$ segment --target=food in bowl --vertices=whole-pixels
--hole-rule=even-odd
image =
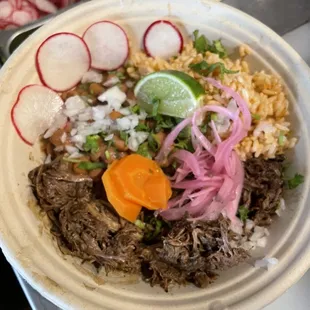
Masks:
[[[118,25],[110,21],[97,22],[88,28],[82,37],[69,33],[54,34],[43,42],[36,55],[36,67],[43,85],[30,85],[21,90],[11,114],[16,131],[25,142],[32,145],[39,138],[46,156],[45,163],[30,172],[29,179],[38,204],[47,214],[52,224],[51,232],[56,238],[62,252],[92,263],[98,268],[104,267],[106,272],[119,271],[137,274],[152,285],[159,285],[167,291],[170,285],[192,283],[199,287],[205,287],[217,277],[218,271],[232,267],[248,259],[253,248],[266,246],[269,226],[276,214],[284,210],[283,190],[287,187],[293,189],[303,182],[303,176],[298,174],[290,180],[284,180],[285,151],[294,147],[297,141],[291,134],[290,124],[287,119],[288,103],[280,78],[262,71],[251,73],[245,57],[251,52],[248,46],[239,47],[240,56],[235,60],[230,59],[220,39],[210,42],[196,29],[191,39],[185,40],[175,24],[160,20],[152,23],[146,30],[143,41],[144,51],[130,54],[127,33]]]

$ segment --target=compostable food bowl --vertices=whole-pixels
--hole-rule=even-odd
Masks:
[[[211,1],[165,0],[129,0],[117,1],[107,0],[105,1],[91,1],[61,15],[37,31],[23,43],[7,62],[0,72],[0,145],[1,154],[0,175],[0,243],[3,253],[16,270],[40,293],[58,306],[65,309],[210,309],[260,309],[280,295],[300,278],[310,266],[310,235],[309,182],[309,150],[310,110],[309,106],[310,80],[310,71],[299,55],[275,33],[261,23],[237,10],[225,5]],[[79,260],[61,254],[48,231],[45,218],[32,203],[33,199],[27,178],[28,172],[43,160],[39,145],[28,147],[17,135],[10,120],[10,110],[20,89],[27,84],[40,83],[35,68],[34,55],[39,45],[48,36],[59,31],[68,31],[81,35],[88,26],[94,22],[105,19],[116,21],[125,28],[129,36],[132,50],[140,48],[144,31],[151,22],[162,17],[175,21],[181,28],[186,39],[197,28],[211,39],[221,38],[234,58],[234,50],[240,43],[246,43],[252,48],[253,54],[248,58],[252,70],[261,69],[274,72],[283,78],[291,104],[291,120],[294,133],[299,139],[297,146],[290,155],[292,163],[291,169],[306,175],[304,185],[286,197],[287,209],[283,216],[277,219],[270,229],[271,234],[266,248],[253,254],[253,260],[227,271],[221,273],[220,278],[208,288],[201,289],[191,286],[173,288],[168,294],[158,287],[153,288],[133,277],[96,275],[90,266],[81,264]],[[269,271],[253,268],[253,261],[264,256],[279,258],[279,264]]]

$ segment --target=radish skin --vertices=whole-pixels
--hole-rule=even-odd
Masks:
[[[11,121],[19,137],[28,145],[33,145],[37,138],[47,130],[52,124],[56,115],[61,109],[63,105],[63,102],[59,95],[52,90],[44,86],[33,84],[24,87],[19,93],[16,101],[11,110]]]
[[[165,20],[158,20],[154,22],[147,28],[143,37],[143,43],[144,49],[147,55],[153,57],[159,57],[165,59],[169,58],[176,55],[182,51],[183,47],[183,37],[181,33],[177,27],[169,21]]]
[[[70,89],[77,85],[81,80],[84,74],[90,69],[91,59],[90,52],[86,44],[83,39],[72,33],[65,32],[61,33],[57,33],[47,38],[40,46],[36,54],[36,66],[41,82],[46,86],[56,91],[65,91]]]
[[[84,33],[83,38],[88,46],[91,54],[92,62],[91,67],[95,69],[110,71],[115,70],[122,66],[128,58],[129,52],[129,45],[127,36],[124,30],[118,25],[110,21],[100,21],[90,26]]]

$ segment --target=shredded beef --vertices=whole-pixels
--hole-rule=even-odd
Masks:
[[[28,173],[34,193],[38,200],[40,206],[47,212],[52,224],[51,233],[56,237],[60,249],[66,254],[70,254],[91,262],[98,266],[104,266],[107,273],[117,270],[129,273],[142,274],[144,280],[153,285],[159,285],[167,292],[170,285],[175,284],[182,285],[190,282],[199,287],[205,287],[215,279],[217,271],[236,265],[248,258],[248,254],[242,249],[232,249],[229,244],[230,237],[229,222],[222,217],[218,221],[204,222],[191,222],[185,219],[165,224],[171,227],[150,243],[144,243],[144,230],[118,217],[111,206],[106,200],[98,199],[98,187],[94,188],[91,180],[86,177],[73,174],[70,164],[58,158],[50,164],[43,165]]]
[[[71,164],[62,160],[61,161],[61,156],[49,164],[42,165],[36,168],[29,173],[29,178],[32,185],[34,194],[37,198],[41,207],[46,211],[53,209],[58,209],[72,203],[72,201],[77,201],[87,202],[91,200],[92,192],[92,179],[88,177],[76,175],[72,173],[70,168]]]
[[[274,159],[265,160],[263,157],[253,158],[246,161],[244,166],[245,170],[245,178],[243,191],[240,204],[244,205],[249,208],[249,218],[254,220],[255,224],[262,226],[266,226],[270,225],[278,207],[280,199],[282,196],[284,184],[283,177],[283,166],[284,156],[279,156]]]

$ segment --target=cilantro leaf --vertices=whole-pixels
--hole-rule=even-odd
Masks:
[[[213,53],[218,54],[220,58],[224,58],[227,57],[227,51],[220,40],[215,40],[210,44],[207,38],[203,35],[199,35],[199,31],[196,29],[193,33],[194,38],[193,43],[194,43],[194,47],[198,53],[204,53],[207,51],[209,51]]]
[[[160,102],[161,101],[157,98],[154,98],[152,101],[152,111],[151,116],[154,117],[158,114],[158,110]]]
[[[149,147],[153,152],[157,152],[160,146],[157,140],[155,135],[153,133],[148,136],[148,143]]]
[[[213,53],[218,54],[220,58],[224,58],[227,57],[227,52],[225,48],[222,44],[221,40],[215,40],[212,45],[210,45],[208,50]]]
[[[140,106],[139,105],[135,105],[130,108],[131,112],[135,114],[139,114],[140,110]]]
[[[152,157],[149,150],[148,143],[146,142],[142,144],[141,144],[138,149],[136,153],[142,156],[147,158],[152,159]]]
[[[125,143],[126,146],[128,143],[129,136],[128,133],[124,132],[125,131],[120,131],[120,137]]]
[[[106,167],[106,164],[102,162],[92,162],[84,161],[79,163],[78,168],[85,170],[92,170],[104,168]]]
[[[99,142],[100,136],[98,135],[90,135],[86,137],[86,142],[83,147],[86,152],[91,152],[93,154],[99,151]]]
[[[209,64],[205,61],[204,60],[199,63],[194,64],[190,64],[189,67],[194,71],[204,76],[208,76],[211,73],[218,69],[220,71],[220,75],[221,79],[223,78],[224,74],[234,74],[240,72],[238,71],[228,70],[223,63],[219,62],[217,62],[213,64]]]
[[[182,139],[178,138],[174,144],[174,147],[180,149],[184,149],[188,151],[193,153],[195,151],[192,145],[191,140],[190,138]]]
[[[208,49],[208,47],[209,43],[207,38],[203,35],[200,35],[199,37],[199,30],[195,30],[193,33],[194,37],[194,47],[197,51],[199,53],[205,53]]]
[[[262,117],[258,114],[251,114],[252,118],[256,120],[260,120],[261,118]]]
[[[304,176],[300,174],[296,173],[294,177],[291,179],[287,181],[288,187],[290,189],[294,189],[304,182]]]
[[[278,142],[280,146],[283,146],[285,142],[285,136],[283,131],[280,131],[280,134],[278,138]]]
[[[176,126],[175,121],[175,120],[173,117],[161,115],[159,113],[157,116],[153,118],[156,122],[156,126],[155,131],[158,132],[162,129],[171,129]]]
[[[241,221],[245,221],[248,217],[249,209],[243,205],[241,205],[240,207],[239,205],[238,211],[238,215]]]
[[[136,131],[142,131],[149,132],[150,130],[150,129],[147,125],[143,123],[139,123],[135,128]]]

